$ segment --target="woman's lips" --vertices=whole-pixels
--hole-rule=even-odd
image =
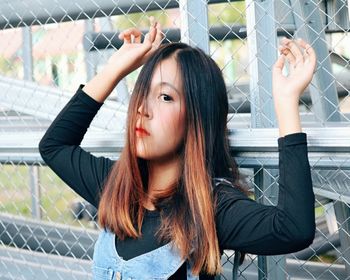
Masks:
[[[137,135],[142,136],[149,136],[150,134],[148,131],[142,128],[136,128],[135,131]]]

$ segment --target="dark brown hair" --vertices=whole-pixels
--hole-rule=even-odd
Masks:
[[[150,59],[144,65],[136,82],[130,102],[127,123],[126,143],[119,159],[113,167],[105,184],[99,207],[99,221],[101,226],[110,229],[121,239],[128,237],[138,238],[141,234],[141,227],[144,215],[143,203],[147,197],[148,185],[147,187],[148,171],[146,161],[136,157],[134,129],[136,123],[137,109],[147,96],[150,89],[151,78],[157,65],[163,60],[172,56],[176,59],[180,70],[183,86],[182,91],[185,97],[186,123],[186,131],[180,155],[182,160],[182,173],[177,183],[152,199],[160,211],[162,220],[158,235],[159,239],[175,241],[183,257],[188,258],[193,264],[193,273],[198,274],[202,269],[210,274],[218,274],[221,270],[219,245],[215,225],[215,199],[212,180],[215,177],[224,177],[238,186],[238,168],[230,155],[227,137],[227,125],[228,103],[226,88],[221,71],[215,62],[200,49],[191,47],[183,43],[170,43],[160,47]]]

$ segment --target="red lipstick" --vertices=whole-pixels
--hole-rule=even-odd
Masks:
[[[137,135],[142,136],[149,136],[150,134],[148,131],[140,127],[136,127],[135,131]]]

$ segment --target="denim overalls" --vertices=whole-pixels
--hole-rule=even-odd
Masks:
[[[167,279],[179,269],[185,260],[181,259],[179,252],[175,246],[172,246],[173,242],[170,242],[156,249],[128,260],[124,260],[121,256],[119,256],[115,247],[115,234],[107,230],[102,230],[95,244],[93,258],[93,279],[96,280],[150,280],[163,280]],[[199,276],[192,275],[191,266],[189,261],[187,261],[187,280],[199,280]],[[221,183],[225,180],[215,179],[215,185]]]
[[[134,280],[166,280],[178,270],[185,260],[182,260],[176,247],[172,247],[172,241],[156,249],[128,260],[125,260],[119,256],[115,248],[115,234],[107,230],[102,230],[100,233],[95,245],[93,257],[93,280],[113,280],[117,279]],[[187,280],[198,280],[200,277],[192,275],[191,267],[187,261]]]

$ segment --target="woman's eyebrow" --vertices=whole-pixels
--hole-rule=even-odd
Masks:
[[[156,84],[156,87],[163,85],[169,86],[170,87],[175,90],[178,94],[180,94],[178,90],[173,84],[166,82],[158,82],[160,83]]]

